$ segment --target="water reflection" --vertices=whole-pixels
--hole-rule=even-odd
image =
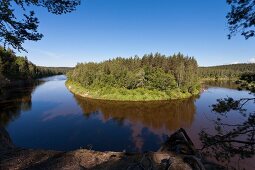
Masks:
[[[137,149],[140,150],[142,149],[143,143],[142,133],[145,128],[154,134],[160,137],[163,143],[163,135],[168,135],[181,127],[189,128],[192,124],[196,110],[194,103],[195,98],[191,98],[186,100],[160,101],[152,102],[129,102],[107,101],[102,100],[86,99],[82,97],[75,95],[75,99],[82,109],[86,117],[89,117],[94,114],[98,114],[102,122],[106,122],[110,120],[116,121],[121,125],[128,123],[132,131],[132,137]]]
[[[112,119],[117,120],[121,125],[125,121],[142,124],[146,127],[156,132],[158,130],[163,128],[167,130],[168,132],[176,130],[182,127],[188,127],[193,123],[194,116],[196,109],[194,103],[195,98],[191,98],[186,100],[160,101],[154,102],[125,102],[109,101],[89,99],[85,99],[82,97],[75,95],[75,99],[82,109],[85,115],[85,116],[89,116],[98,112],[102,112],[102,121],[106,121]]]
[[[216,103],[212,105],[212,113],[215,114],[216,118],[211,120],[213,122],[214,132],[202,129],[199,133],[200,138],[203,148],[202,146],[201,152],[205,155],[222,163],[225,167],[229,167],[231,169],[236,169],[236,167],[240,167],[239,161],[244,160],[255,159],[255,114],[254,109],[255,97],[243,98],[236,100],[232,98],[228,97],[229,98],[219,99]],[[240,117],[238,121],[232,121],[233,113],[236,113]],[[248,169],[252,169],[252,167],[248,165]],[[237,165],[233,162],[238,162]],[[246,166],[242,165],[243,169]],[[251,163],[252,161],[248,162]]]
[[[7,88],[1,88],[0,103],[0,121],[1,125],[5,126],[10,122],[17,118],[20,114],[23,111],[27,111],[31,109],[32,105],[32,99],[31,101],[33,91],[34,91],[37,86],[43,83],[42,81],[34,81],[36,82],[31,82],[23,83],[12,85]]]
[[[207,88],[213,87],[217,87],[231,89],[238,89],[240,85],[236,84],[235,82],[230,80],[228,81],[223,81],[219,80],[217,81],[206,81],[204,82],[204,86]]]
[[[58,150],[72,150],[92,144],[94,150],[105,151],[109,150],[116,151],[128,150],[128,152],[139,151],[156,151],[169,135],[181,127],[185,128],[198,149],[201,143],[198,135],[201,130],[206,128],[207,132],[211,134],[215,131],[214,127],[215,123],[209,120],[217,120],[217,116],[211,112],[211,108],[208,106],[216,103],[216,99],[231,96],[237,99],[251,97],[247,91],[237,91],[233,83],[230,82],[226,83],[221,82],[213,83],[208,83],[210,88],[203,92],[200,97],[183,100],[152,102],[119,102],[87,99],[71,94],[65,86],[65,78],[62,76],[45,79],[47,82],[43,84],[38,83],[12,87],[3,91],[4,93],[0,95],[0,123],[4,125],[9,133],[14,143],[18,146],[29,148],[51,149]],[[238,112],[232,111],[229,115],[229,120],[235,123],[239,123],[243,118]],[[254,110],[254,104],[249,104],[248,107]],[[246,162],[245,165],[249,167],[252,165]],[[215,88],[211,88],[213,86],[219,86]]]

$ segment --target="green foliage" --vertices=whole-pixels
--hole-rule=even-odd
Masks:
[[[255,93],[255,73],[246,73],[241,75],[239,80],[235,82],[239,85],[239,87],[238,89],[240,90],[244,89],[252,92]]]
[[[251,82],[255,83],[255,72],[251,73],[246,73],[241,75],[240,80],[243,80],[248,82],[249,83],[253,83]]]
[[[74,11],[79,3],[80,5],[80,0],[1,0],[0,3],[0,41],[4,46],[9,45],[16,49],[25,51],[22,45],[25,41],[25,40],[36,41],[40,40],[43,36],[42,34],[38,33],[39,20],[35,15],[35,11],[29,11],[31,6],[43,7],[47,9],[49,13],[58,14],[68,13]],[[17,13],[22,13],[18,16]]]
[[[28,61],[26,57],[19,57],[14,54],[11,50],[6,50],[0,46],[0,80],[2,85],[6,80],[11,80],[9,81],[16,80],[23,80],[34,79],[58,74],[62,74],[66,72],[68,68],[56,68],[38,67],[32,63]]]
[[[255,21],[255,0],[227,0],[227,3],[231,6],[231,10],[228,14],[227,17],[230,33],[228,36],[230,38],[234,35],[239,34],[239,33],[247,39],[255,36],[255,32],[254,28],[255,24],[254,19]]]
[[[202,146],[201,150],[204,156],[208,156],[214,158],[219,161],[223,163],[228,167],[231,167],[232,170],[236,168],[227,165],[234,160],[239,160],[254,157],[255,153],[254,146],[255,148],[255,116],[254,107],[251,107],[251,110],[249,112],[247,105],[255,103],[255,98],[242,98],[238,100],[229,97],[222,99],[218,99],[216,104],[212,105],[212,110],[216,117],[215,119],[210,119],[214,125],[214,130],[203,129],[199,134]],[[235,111],[235,115],[239,113],[241,117],[240,117],[238,121],[230,121],[228,117],[233,116],[230,111]]]
[[[212,79],[216,80],[221,79],[239,79],[239,77],[246,73],[255,73],[255,64],[249,63],[251,64],[235,64],[218,66],[208,67],[200,67],[199,70],[199,74],[200,78],[205,79]]]
[[[109,86],[101,87],[102,88],[94,87],[86,87],[86,88],[79,83],[68,80],[66,83],[67,86],[73,93],[78,94],[85,97],[97,99],[115,100],[126,101],[144,101],[161,100],[178,99],[191,97],[192,94],[188,93],[183,93],[179,90],[178,89],[163,91],[161,91],[154,89],[138,88],[130,90],[126,88],[118,88]]]
[[[83,92],[87,89],[93,97],[97,96],[101,96],[101,98],[114,99],[120,99],[124,98],[131,99],[137,98],[142,99],[160,99],[181,98],[189,96],[192,94],[198,94],[200,87],[198,81],[198,68],[196,60],[192,57],[186,57],[180,53],[176,55],[166,57],[166,56],[165,56],[158,53],[154,54],[145,55],[141,58],[137,57],[137,56],[129,58],[117,58],[99,63],[80,63],[71,71],[67,75],[70,83],[78,83],[79,88],[83,88]],[[120,96],[127,96],[125,97],[118,97]]]

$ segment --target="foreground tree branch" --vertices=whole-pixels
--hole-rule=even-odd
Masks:
[[[41,40],[44,34],[38,33],[38,29],[39,21],[35,15],[35,11],[27,11],[28,6],[37,6],[45,8],[51,13],[59,15],[59,14],[63,14],[68,13],[74,11],[79,4],[80,4],[80,0],[1,0],[0,3],[0,43],[5,46],[3,47],[10,46],[15,49],[19,50],[26,51],[22,45],[26,40],[35,41]],[[15,10],[18,9],[23,12],[23,18],[18,18],[15,14]]]
[[[241,159],[249,158],[255,155],[255,112],[250,110],[247,114],[247,109],[243,108],[250,102],[255,102],[255,98],[243,98],[239,100],[235,100],[232,98],[226,98],[224,99],[219,99],[217,103],[212,106],[212,110],[217,116],[216,120],[212,120],[215,125],[215,132],[210,132],[210,133],[205,130],[203,130],[199,133],[200,139],[202,143],[202,152],[206,155],[214,158],[220,161],[225,162],[229,162],[233,157],[237,157]],[[231,123],[226,123],[225,118],[226,120],[231,110],[237,111],[243,116],[244,120],[235,124]]]
[[[227,2],[231,7],[231,9],[227,16],[228,23],[230,32],[228,36],[230,38],[238,33],[239,33],[245,37],[247,39],[248,39],[255,36],[255,0],[227,0]]]

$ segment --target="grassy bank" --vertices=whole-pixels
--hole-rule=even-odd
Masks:
[[[66,83],[67,88],[72,92],[78,95],[89,98],[100,99],[109,100],[130,101],[146,101],[161,100],[182,99],[191,97],[193,95],[199,94],[198,90],[193,93],[193,94],[186,92],[182,92],[178,89],[167,91],[151,90],[143,88],[139,88],[130,90],[123,88],[104,87],[102,88],[91,87],[87,88],[84,87],[80,84],[79,83],[68,80]]]
[[[208,81],[233,81],[233,82],[238,80],[240,78],[236,77],[234,78],[200,78],[200,82],[202,83]]]

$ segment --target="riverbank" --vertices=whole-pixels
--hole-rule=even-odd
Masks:
[[[73,151],[66,152],[49,150],[19,148],[12,144],[12,142],[7,132],[4,128],[0,127],[0,156],[1,160],[0,169],[74,169],[119,169],[117,170],[126,169],[156,169],[187,170],[192,170],[191,165],[184,162],[182,157],[172,152],[168,151],[164,151],[141,153],[112,152],[111,151],[105,152],[101,152],[85,149],[80,149]]]
[[[201,83],[209,81],[232,81],[234,82],[240,79],[237,77],[235,78],[201,78],[200,81]]]
[[[184,99],[189,98],[193,96],[197,95],[200,93],[197,89],[192,94],[188,92],[182,92],[178,89],[173,90],[169,91],[165,91],[151,90],[143,88],[139,88],[131,90],[130,90],[123,88],[106,87],[100,88],[86,88],[81,85],[81,84],[68,80],[66,82],[66,87],[73,93],[80,96],[87,98],[99,99],[106,100],[127,101],[152,101],[163,100]]]

